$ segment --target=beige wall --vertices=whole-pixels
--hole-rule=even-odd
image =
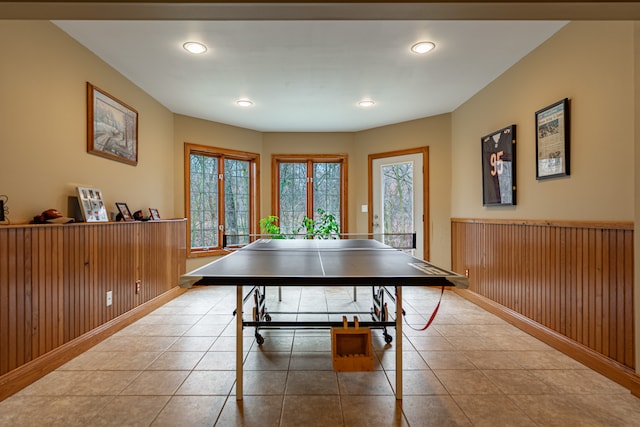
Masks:
[[[638,67],[640,55],[640,24],[629,22],[573,22],[452,113],[354,133],[263,133],[173,114],[48,21],[0,21],[0,48],[3,53],[0,74],[0,193],[8,196],[11,222],[26,222],[46,208],[66,209],[66,199],[78,184],[101,188],[110,206],[116,201],[126,201],[133,210],[155,206],[164,217],[184,216],[183,142],[202,144],[260,153],[261,157],[261,215],[271,214],[270,162],[272,153],[346,153],[349,157],[349,232],[367,232],[367,215],[360,212],[360,206],[367,203],[367,155],[428,145],[429,151],[431,260],[446,267],[450,264],[450,217],[458,217],[632,221],[640,216],[640,179],[634,168],[640,157],[637,111],[640,105]],[[86,154],[86,84],[87,80],[139,110],[139,163],[136,167]],[[512,123],[518,126],[517,156],[518,206],[484,209],[482,202],[479,137]],[[535,178],[534,111],[566,97],[571,99],[571,177],[538,182]],[[636,280],[636,314],[640,305],[640,280]],[[210,259],[189,260],[188,270]],[[640,315],[636,315],[636,333],[640,335]]]
[[[634,24],[622,22],[573,22],[452,113],[354,133],[262,133],[170,113],[146,94],[52,24],[41,21],[2,21],[0,28],[0,47],[3,51],[0,114],[1,149],[0,192],[9,196],[10,219],[15,223],[24,222],[50,206],[66,210],[66,198],[78,184],[101,187],[109,202],[126,201],[132,210],[154,206],[166,217],[184,216],[183,161],[183,142],[189,142],[261,153],[261,215],[271,214],[271,153],[345,153],[349,155],[349,231],[366,232],[368,216],[360,211],[360,206],[367,203],[367,154],[424,146],[430,147],[430,172],[431,260],[449,265],[449,217],[495,217],[606,220],[630,220],[634,218],[633,151],[634,107],[633,38]],[[136,108],[139,113],[139,164],[135,167],[87,154],[85,82],[89,81]],[[482,208],[479,136],[513,123],[518,126],[518,203],[517,207]],[[564,97],[571,98],[572,142],[572,166],[571,177],[540,182],[535,180],[535,142],[533,112]]]
[[[640,24],[631,22],[572,22],[455,111],[452,116],[452,169],[453,173],[451,217],[460,217],[615,221],[640,221],[640,178],[635,165],[640,163],[640,127],[637,113],[640,107],[640,78],[637,72],[640,66]],[[517,152],[518,206],[482,208],[480,156],[479,137],[510,124],[517,124]],[[535,179],[535,139],[534,112],[565,97],[570,98],[571,133],[571,176],[542,182]],[[635,343],[636,365],[640,373],[640,283],[638,239],[635,239]]]
[[[175,203],[174,210],[180,216],[185,216],[184,185],[184,144],[189,143],[261,154],[262,150],[262,133],[242,128],[176,114],[174,118],[174,146],[173,155],[176,178],[174,183]],[[261,178],[264,173],[263,169],[265,160],[261,155],[260,162],[260,172]]]
[[[635,118],[633,92],[633,24],[622,22],[575,22],[569,24],[455,111],[452,120],[452,217],[502,218],[629,221],[634,219],[634,185],[633,132]],[[512,124],[517,124],[517,207],[482,207],[480,136]],[[570,98],[571,134],[571,177],[537,182],[535,176],[535,139],[534,112],[566,97]]]
[[[265,172],[263,169],[265,160],[262,155],[262,134],[259,132],[181,115],[174,115],[174,143],[173,152],[174,168],[176,172],[173,186],[175,197],[175,211],[181,216],[185,216],[184,163],[184,143],[189,143],[248,152],[260,154],[260,182],[264,181]],[[193,270],[211,261],[212,257],[187,258],[186,271]],[[265,197],[261,187],[261,200]]]
[[[429,147],[429,208],[430,260],[435,263],[444,267],[450,267],[450,225],[451,177],[450,163],[451,115],[446,114],[382,127],[356,133],[355,139],[356,145],[355,156],[351,163],[357,178],[354,190],[350,195],[354,209],[351,216],[356,219],[356,232],[368,232],[368,215],[360,212],[360,206],[368,203],[368,155],[425,146]]]
[[[183,143],[187,142],[252,152],[261,154],[260,177],[261,199],[260,217],[273,214],[271,203],[271,155],[276,154],[346,154],[348,158],[348,232],[368,232],[366,213],[361,213],[360,206],[367,203],[368,169],[367,155],[371,154],[425,146],[430,146],[430,195],[432,202],[430,209],[431,259],[439,265],[450,266],[449,210],[450,200],[450,156],[449,147],[451,122],[450,114],[442,115],[354,133],[262,133],[183,116],[176,115],[174,125],[175,133],[174,160],[176,172],[175,193],[175,211],[184,214]],[[187,260],[187,271],[209,262],[212,258],[195,258]]]
[[[275,154],[347,154],[348,188],[347,194],[348,224],[348,231],[352,233],[355,225],[353,218],[354,207],[351,198],[354,190],[354,181],[361,179],[354,172],[352,166],[354,160],[353,149],[354,133],[279,133],[264,133],[263,145],[264,165],[264,173],[261,185],[263,189],[263,196],[261,207],[262,216],[272,215],[274,211],[272,207],[271,168],[271,157]]]
[[[173,192],[167,191],[174,183],[172,140],[173,128],[173,114],[117,72],[52,24],[45,21],[0,21],[0,49],[3,53],[0,69],[0,193],[8,196],[9,217],[12,223],[25,223],[47,208],[55,208],[67,214],[67,195],[74,195],[76,185],[93,186],[102,189],[109,209],[115,211],[114,202],[126,202],[131,210],[156,207],[163,216],[173,216]],[[139,114],[139,162],[136,167],[88,154],[86,146],[86,85],[88,81],[136,109]]]
[[[430,198],[435,201],[430,207],[431,223],[430,227],[432,260],[444,266],[450,265],[449,213],[450,195],[449,143],[450,139],[450,114],[438,116],[354,133],[260,133],[176,115],[175,127],[176,137],[176,170],[183,171],[182,160],[182,147],[183,141],[256,152],[261,154],[261,217],[272,214],[271,199],[271,155],[276,154],[346,154],[348,158],[348,231],[353,233],[368,232],[367,214],[361,212],[360,205],[367,204],[368,168],[367,156],[371,154],[425,146],[430,146]],[[180,171],[176,183],[176,204],[183,204],[183,182]],[[194,268],[209,260],[200,259],[188,261],[188,268]]]

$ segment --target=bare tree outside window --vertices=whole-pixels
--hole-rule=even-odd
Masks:
[[[225,196],[224,200],[225,210],[225,232],[229,236],[227,243],[235,245],[249,243],[250,216],[249,205],[249,162],[231,159],[225,159],[224,179],[225,185]]]
[[[338,163],[314,163],[313,168],[314,214],[313,219],[318,221],[318,209],[334,216],[339,224],[341,208],[340,204],[341,174],[341,165]]]
[[[218,167],[218,158],[195,154],[191,154],[190,159],[191,170],[190,179],[190,191],[191,247],[194,248],[205,248],[218,246]]]
[[[383,195],[382,200],[384,201],[383,212],[382,233],[413,233],[414,228],[413,207],[414,200],[413,187],[413,162],[407,162],[390,165],[386,165],[382,167],[382,187]],[[394,247],[402,247],[407,244],[402,236],[385,236],[384,243]]]
[[[299,232],[299,227],[307,213],[307,167],[306,163],[280,163],[280,229],[283,234],[293,234]]]
[[[259,154],[249,153],[185,143],[185,176],[186,183],[185,210],[188,215],[189,232],[188,253],[191,257],[222,253],[223,239],[226,233],[227,245],[249,244],[250,235],[255,228],[251,221],[256,221],[258,208],[257,203],[257,185],[256,181],[259,159]]]
[[[309,223],[305,222],[305,218],[310,218],[314,221],[319,221],[321,211],[325,219],[329,215],[338,223],[341,232],[347,232],[344,226],[345,216],[345,190],[346,164],[347,155],[318,155],[314,156],[300,155],[274,155],[275,173],[275,178],[278,183],[278,189],[273,199],[274,213],[278,220],[281,234],[294,234],[305,235],[309,232],[315,232],[315,228],[307,230]]]

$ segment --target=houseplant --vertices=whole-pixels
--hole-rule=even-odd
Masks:
[[[340,226],[334,215],[327,212],[319,208],[317,211],[317,219],[312,219],[306,216],[302,219],[302,224],[296,229],[294,234],[284,235],[281,231],[280,227],[278,223],[280,217],[273,215],[261,218],[259,222],[262,233],[271,235],[271,238],[277,239],[294,238],[298,235],[306,235],[306,238],[329,239],[335,239],[339,238]]]

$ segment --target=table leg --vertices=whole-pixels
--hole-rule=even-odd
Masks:
[[[243,287],[239,284],[236,288],[236,333],[236,400],[241,401],[243,398],[243,294]]]
[[[403,370],[402,362],[403,356],[403,345],[402,322],[403,318],[402,313],[402,286],[396,286],[396,400],[402,400],[403,390],[403,380],[402,382]]]

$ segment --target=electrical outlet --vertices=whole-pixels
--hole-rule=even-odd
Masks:
[[[468,279],[469,277],[469,269],[467,269],[469,268],[465,269],[465,275]]]
[[[135,285],[135,294],[139,294],[141,289],[141,282],[140,280],[136,280]]]
[[[111,306],[113,302],[113,295],[112,291],[107,291],[106,294],[106,306]]]

